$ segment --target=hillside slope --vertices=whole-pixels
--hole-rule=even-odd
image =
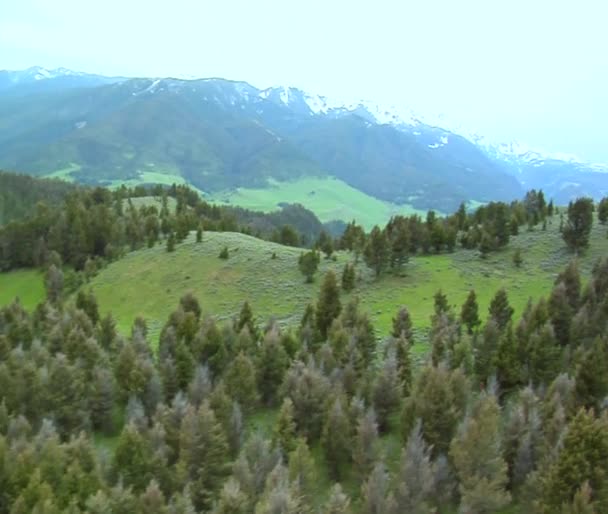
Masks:
[[[112,311],[123,331],[128,331],[132,321],[138,314],[148,319],[153,335],[157,333],[180,298],[187,291],[194,292],[206,314],[229,316],[236,315],[245,300],[249,301],[261,324],[273,316],[286,325],[297,325],[306,305],[317,298],[321,275],[330,268],[341,274],[342,266],[351,260],[351,255],[342,252],[338,253],[336,262],[323,259],[315,283],[306,285],[296,265],[300,250],[261,241],[251,237],[232,233],[205,233],[203,243],[196,244],[193,235],[171,255],[161,246],[132,253],[102,271],[89,285],[98,298],[102,312]],[[537,298],[548,291],[556,276],[571,260],[558,231],[559,219],[554,217],[544,232],[540,227],[513,238],[508,248],[482,261],[476,251],[459,250],[452,254],[414,257],[406,267],[406,276],[400,277],[387,274],[376,282],[371,271],[361,264],[357,267],[360,278],[352,295],[343,295],[343,303],[350,296],[359,296],[363,307],[372,317],[380,334],[387,334],[392,317],[401,304],[410,309],[415,327],[423,329],[429,326],[433,305],[432,295],[441,287],[458,314],[470,288],[477,291],[481,316],[485,317],[491,298],[500,287],[506,287],[517,315],[522,311],[530,297]],[[590,249],[580,260],[581,273],[587,277],[595,260],[608,252],[607,228],[596,223],[593,229]],[[522,248],[525,261],[519,270],[512,263],[512,254],[516,247]],[[217,257],[224,245],[229,248],[231,256],[226,262]]]

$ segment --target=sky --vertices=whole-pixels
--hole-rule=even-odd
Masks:
[[[574,154],[588,160],[608,162],[605,121],[608,117],[608,6],[604,0],[370,0],[168,0],[0,0],[0,69],[22,69],[34,65],[61,67],[110,75],[220,77],[246,81],[258,87],[288,85],[336,98],[373,100],[379,104],[405,106],[424,116],[443,115],[451,125],[460,125],[497,141],[517,140],[548,151]]]

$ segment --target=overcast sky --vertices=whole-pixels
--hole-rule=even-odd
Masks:
[[[407,105],[421,114],[441,115],[501,141],[513,139],[548,150],[577,154],[587,159],[608,161],[606,119],[608,115],[608,8],[603,0],[459,0],[312,0],[300,1],[278,0],[141,0],[0,0],[0,68],[19,69],[37,64],[49,67],[67,67],[84,71],[133,76],[217,76],[248,81],[256,86],[290,85],[334,97],[371,99],[381,104]]]

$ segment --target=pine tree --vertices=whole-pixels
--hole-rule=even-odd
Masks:
[[[453,461],[460,484],[459,488],[461,496],[461,511],[473,514],[489,514],[495,512],[509,503],[511,495],[506,491],[507,479],[507,466],[501,454],[500,439],[500,409],[495,397],[483,392],[480,397],[475,403],[471,412],[460,426],[458,433],[450,445],[450,455]]]
[[[594,341],[590,349],[585,352],[576,371],[576,394],[580,404],[590,407],[599,408],[608,394],[608,376],[605,370],[608,369],[608,345],[606,340],[598,337]]]
[[[166,247],[166,251],[169,252],[174,252],[175,248],[176,240],[175,235],[173,231],[171,231],[167,239]]]
[[[280,448],[286,455],[290,453],[295,449],[297,442],[297,427],[294,418],[294,412],[295,414],[293,403],[290,398],[285,398],[280,409],[279,414],[273,432],[273,441],[274,445]]]
[[[555,284],[563,283],[565,287],[568,300],[573,312],[578,311],[581,294],[581,279],[576,260],[571,260],[566,268],[558,276],[555,282]]]
[[[352,457],[356,472],[361,481],[365,480],[369,475],[378,459],[379,449],[378,426],[375,413],[373,409],[369,409],[358,417],[354,441]]]
[[[560,283],[553,288],[549,301],[549,311],[557,342],[563,347],[569,344],[570,338],[571,325],[573,316],[573,312],[568,297],[566,287],[564,283]]]
[[[341,311],[340,292],[337,283],[336,277],[333,271],[328,271],[325,276],[322,284],[317,303],[316,311],[315,315],[317,327],[322,338],[326,338],[330,326],[334,319],[337,318]]]
[[[520,354],[519,342],[514,335],[511,324],[509,324],[501,336],[498,345],[495,358],[496,377],[498,382],[501,394],[507,395],[517,387],[523,383],[522,366],[519,358]]]
[[[196,410],[190,407],[183,419],[180,431],[180,448],[178,466],[178,475],[191,482],[193,504],[200,510],[210,509],[212,500],[220,488],[224,479],[228,473],[227,465],[229,452],[226,437],[222,428],[210,406],[205,402]]]
[[[481,334],[478,334],[474,341],[474,356],[475,354],[474,368],[475,374],[478,380],[483,384],[495,373],[495,358],[499,343],[500,337],[500,332],[496,321],[491,317],[486,324]]]
[[[389,428],[389,416],[398,408],[402,394],[402,385],[400,381],[398,366],[395,352],[390,352],[385,359],[383,365],[374,382],[372,390],[372,400],[375,411],[377,413],[380,432],[386,432]]]
[[[572,251],[576,253],[587,248],[589,241],[589,237],[593,222],[593,214],[594,206],[591,198],[580,198],[568,204],[567,219],[562,231],[562,236],[568,247]]]
[[[587,482],[593,493],[593,499],[597,506],[597,512],[608,512],[608,489],[606,485],[606,476],[608,476],[608,417],[596,418],[592,412],[581,409],[568,425],[568,429],[563,440],[563,446],[557,458],[548,471],[543,489],[543,513],[558,512],[563,504],[572,502],[577,491]]]
[[[413,339],[412,324],[411,316],[408,310],[405,306],[401,306],[399,310],[394,318],[392,318],[392,330],[391,334],[394,338],[405,337],[410,343]]]
[[[351,514],[352,510],[351,509],[349,497],[344,493],[340,484],[335,484],[331,489],[329,498],[324,505],[322,510],[323,514]]]
[[[598,218],[601,224],[605,225],[607,221],[608,223],[608,197],[603,197],[600,201],[598,205]]]
[[[490,317],[495,320],[498,326],[499,330],[503,331],[511,319],[514,311],[509,303],[507,293],[505,289],[501,288],[495,295],[490,304],[489,311]]]
[[[305,277],[307,283],[312,283],[314,279],[314,275],[317,270],[319,265],[320,259],[318,252],[313,249],[310,251],[305,253],[301,253],[298,262],[298,266],[300,271]]]
[[[352,442],[350,421],[344,409],[343,401],[338,395],[333,401],[326,416],[322,436],[322,444],[325,452],[329,467],[330,473],[334,480],[340,480],[343,475],[343,468],[349,463]]]
[[[344,291],[350,291],[355,288],[356,273],[354,265],[350,263],[346,263],[343,269],[342,278],[341,284]]]
[[[474,331],[481,323],[478,312],[478,305],[475,291],[471,290],[468,295],[466,300],[462,307],[461,312],[461,319],[462,323],[466,326],[469,334],[473,334]]]
[[[445,313],[445,314],[449,313],[450,309],[447,297],[440,288],[435,294],[434,297],[434,310],[435,316],[439,316]]]
[[[112,464],[113,473],[116,478],[120,478],[122,483],[128,487],[132,487],[135,492],[139,492],[143,491],[153,477],[153,471],[154,467],[152,450],[147,440],[142,436],[134,425],[130,424],[123,429],[114,452]]]
[[[257,384],[255,367],[250,358],[241,351],[236,357],[228,366],[224,375],[224,382],[229,395],[235,400],[247,411],[251,411],[256,405],[259,400],[259,394],[257,388]]]
[[[381,514],[393,512],[395,506],[392,497],[389,493],[389,477],[384,463],[378,462],[374,467],[369,477],[362,487],[362,495],[361,514]]]
[[[376,277],[379,277],[383,270],[385,269],[388,262],[389,252],[389,244],[385,232],[375,225],[371,232],[364,252],[364,256],[366,264],[375,271]]]
[[[420,420],[418,420],[408,438],[406,446],[402,451],[400,465],[396,480],[394,497],[398,512],[417,514],[424,514],[430,512],[429,501],[434,491],[434,476],[431,458],[430,449],[423,439]]]
[[[255,324],[253,312],[249,303],[245,301],[242,306],[238,319],[235,325],[235,332],[240,333],[246,327],[250,336],[257,342],[258,336],[258,330]]]
[[[114,384],[112,374],[108,369],[97,367],[93,372],[92,390],[90,399],[91,421],[94,429],[102,432],[108,435],[113,431]]]
[[[516,248],[513,254],[513,263],[517,268],[521,267],[523,263],[523,259],[520,248]]]
[[[227,246],[224,246],[220,252],[219,254],[219,258],[223,260],[225,260],[229,259],[230,253],[229,255],[229,250]]]
[[[412,393],[405,402],[403,413],[403,432],[404,440],[408,438],[417,419],[421,419],[424,439],[432,449],[434,455],[446,453],[459,421],[463,415],[468,395],[468,383],[461,370],[457,369],[452,371],[443,366],[426,366],[420,372],[416,380]]]
[[[406,224],[400,224],[397,229],[397,231],[391,243],[390,262],[390,267],[398,273],[409,260],[408,252],[410,245],[410,236]]]
[[[277,398],[277,394],[284,377],[285,373],[289,366],[289,357],[281,341],[277,331],[271,330],[264,338],[257,359],[257,377],[259,389],[263,402],[267,405],[271,405],[275,403]]]
[[[294,484],[304,500],[310,503],[313,497],[315,491],[316,475],[315,463],[305,439],[299,437],[295,449],[289,454],[288,459],[289,465],[288,470],[289,480]]]
[[[532,333],[529,339],[527,352],[529,361],[528,372],[530,381],[535,385],[549,384],[559,373],[561,361],[561,352],[556,339],[553,327],[550,323],[546,323],[542,328]]]
[[[216,506],[213,511],[214,514],[248,514],[251,512],[250,505],[250,500],[247,495],[242,489],[238,481],[231,477],[224,484]]]
[[[327,260],[330,258],[334,250],[333,240],[329,234],[325,231],[321,231],[316,245],[325,255]]]
[[[64,286],[64,273],[53,264],[51,264],[46,273],[44,281],[48,300],[52,303],[55,304],[61,300]]]

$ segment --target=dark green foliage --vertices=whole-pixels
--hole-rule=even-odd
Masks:
[[[489,311],[490,317],[495,320],[500,330],[503,330],[511,320],[514,311],[509,303],[506,289],[502,288],[497,291],[490,304]]]
[[[434,298],[434,308],[435,316],[439,316],[442,314],[446,314],[450,311],[450,307],[446,296],[441,289],[435,293]]]
[[[542,506],[542,512],[547,514],[558,511],[564,503],[570,503],[579,489],[587,482],[591,488],[593,500],[596,506],[597,512],[605,512],[608,507],[608,491],[605,480],[608,473],[608,421],[606,417],[596,418],[593,412],[581,409],[569,424],[568,428],[563,441],[563,447],[556,460],[548,470],[543,489]]]
[[[411,342],[413,337],[412,326],[412,321],[408,309],[404,306],[399,309],[396,316],[392,320],[392,330],[391,335],[395,338],[403,337],[407,340]]]
[[[62,271],[53,264],[51,264],[46,273],[44,281],[48,300],[52,303],[58,303],[61,299],[64,286],[64,276]]]
[[[314,249],[310,251],[301,254],[298,260],[298,265],[300,272],[306,277],[306,282],[311,283],[313,282],[314,275],[317,271],[320,260],[319,253]]]
[[[273,239],[277,242],[284,245],[289,246],[295,247],[300,246],[301,243],[300,236],[294,227],[290,225],[284,225]]]
[[[592,408],[599,408],[601,403],[608,393],[608,376],[605,371],[608,364],[608,345],[606,341],[607,340],[597,337],[590,348],[585,352],[576,370],[576,392],[578,400],[582,405]]]
[[[511,495],[506,491],[507,481],[507,466],[501,454],[500,443],[500,408],[495,397],[484,393],[474,404],[473,408],[461,425],[457,434],[450,446],[450,455],[454,463],[455,470],[460,481],[461,507],[462,512],[488,514],[495,512],[509,503]]]
[[[376,226],[375,226],[370,233],[364,253],[365,262],[367,266],[373,269],[377,278],[386,267],[388,263],[389,251],[388,241],[385,232]]]
[[[211,505],[211,500],[220,489],[223,482],[228,473],[228,446],[224,432],[216,417],[214,412],[207,403],[203,403],[197,410],[189,408],[183,419],[180,431],[180,449],[178,465],[178,472],[182,479],[191,481],[191,492],[194,505],[199,509],[209,509]]]
[[[509,324],[501,336],[498,345],[495,358],[496,377],[498,382],[500,393],[507,395],[513,391],[517,387],[523,384],[523,372],[520,360],[521,352],[519,342],[514,335],[511,324]]]
[[[530,381],[536,385],[548,384],[558,375],[561,364],[561,350],[556,339],[553,327],[549,322],[542,327],[530,335],[527,351],[529,362],[529,367],[528,372]]]
[[[352,441],[351,434],[352,430],[350,422],[344,408],[343,401],[338,395],[331,403],[325,419],[322,436],[322,444],[324,448],[329,467],[330,473],[333,479],[338,481],[342,478],[344,473],[343,469],[350,459]]]
[[[175,236],[173,232],[170,232],[168,238],[167,237],[166,248],[167,252],[174,252],[175,250],[175,246],[176,242],[175,240]]]
[[[355,266],[350,263],[346,263],[343,269],[342,277],[341,281],[342,289],[347,292],[352,290],[355,286],[356,274]]]
[[[253,362],[241,351],[227,367],[224,376],[225,383],[228,394],[242,406],[245,410],[250,411],[255,407],[259,399],[255,369]]]
[[[224,246],[220,252],[219,257],[220,259],[227,260],[229,257],[229,251],[227,246]]]
[[[387,432],[389,428],[389,417],[399,406],[402,395],[402,384],[400,378],[399,370],[395,352],[391,351],[385,359],[381,369],[378,374],[372,388],[372,401],[377,417],[380,432]]]
[[[325,276],[318,297],[315,314],[317,328],[322,338],[326,337],[329,328],[334,319],[337,318],[341,311],[340,292],[335,274],[330,270]]]
[[[334,250],[333,240],[329,234],[325,231],[321,231],[318,239],[316,245],[317,248],[322,251],[325,255],[326,259],[330,258]]]
[[[588,245],[589,241],[589,237],[593,222],[593,213],[594,207],[592,199],[588,198],[580,198],[569,204],[567,213],[568,217],[562,231],[562,236],[568,247],[571,251],[578,252],[585,249]]]
[[[478,309],[478,305],[475,291],[471,290],[468,295],[466,300],[462,307],[460,317],[462,322],[467,328],[468,333],[472,334],[481,323],[479,316]]]
[[[516,248],[513,254],[513,264],[518,268],[520,268],[524,262],[523,259],[520,248]]]
[[[608,197],[603,197],[605,198],[602,198],[598,205],[598,218],[601,224],[605,224],[608,220]]]
[[[292,452],[295,448],[297,443],[296,439],[297,435],[297,428],[294,417],[295,413],[293,403],[290,398],[285,398],[281,406],[277,420],[273,430],[273,441],[274,445],[282,450],[286,455]]]

